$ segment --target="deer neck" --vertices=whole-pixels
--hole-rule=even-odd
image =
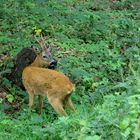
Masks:
[[[34,61],[30,66],[37,67],[42,67],[40,56],[39,54]]]

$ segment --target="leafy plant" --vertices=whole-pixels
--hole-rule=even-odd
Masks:
[[[1,84],[8,90],[6,101],[0,100],[0,139],[6,140],[25,139],[33,140],[40,139],[44,140],[48,139],[65,140],[101,140],[116,140],[120,139],[125,140],[139,139],[140,121],[139,122],[140,110],[140,95],[139,97],[140,89],[140,69],[139,65],[140,57],[140,21],[140,11],[139,6],[140,2],[137,0],[114,0],[112,1],[108,0],[104,1],[100,0],[78,0],[62,0],[64,1],[54,0],[50,1],[40,0],[35,1],[31,0],[18,1],[10,0],[6,1],[2,0],[0,6],[0,47],[0,75],[2,75],[2,80]],[[40,33],[47,37],[47,42],[53,44],[53,52],[59,63],[57,70],[65,73],[73,82],[76,86],[76,90],[72,97],[78,113],[72,114],[65,118],[56,116],[46,99],[42,115],[38,116],[34,110],[31,112],[28,111],[28,94],[14,85],[4,77],[5,74],[10,73],[13,66],[13,60],[21,49],[25,47],[29,47],[33,45],[37,45],[32,35],[40,35]],[[5,60],[3,56],[7,55]]]

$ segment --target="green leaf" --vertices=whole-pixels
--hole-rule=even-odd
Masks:
[[[120,124],[120,129],[124,130],[125,129],[129,126],[130,122],[130,119],[129,118],[125,118]]]
[[[92,136],[86,136],[84,140],[100,140],[102,138],[100,136],[96,135]]]
[[[8,102],[12,103],[14,99],[14,96],[10,94],[6,96],[8,97],[7,98]]]

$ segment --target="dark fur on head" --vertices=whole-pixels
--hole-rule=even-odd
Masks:
[[[37,55],[35,51],[31,48],[23,48],[17,55],[15,60],[14,63],[14,67],[11,72],[11,74],[10,74],[8,79],[13,83],[23,89],[24,89],[24,87],[22,83],[22,75],[23,69],[31,64],[35,59]]]

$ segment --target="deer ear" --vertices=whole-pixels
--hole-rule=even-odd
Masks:
[[[45,47],[45,48],[47,51],[51,51],[52,47],[51,45],[47,44]]]
[[[42,50],[37,47],[33,46],[30,47],[35,51],[35,53],[39,54],[41,51]]]

